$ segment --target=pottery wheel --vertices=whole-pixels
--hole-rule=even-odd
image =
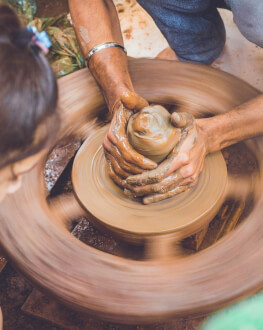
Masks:
[[[208,219],[211,220],[221,206],[227,181],[227,171],[224,159],[220,152],[209,155],[206,159],[203,171],[197,184],[191,189],[172,198],[150,205],[143,205],[138,201],[132,200],[126,196],[120,188],[116,186],[108,175],[106,169],[106,162],[102,146],[103,139],[109,126],[98,129],[92,133],[79,150],[75,158],[72,173],[72,178],[74,190],[79,200],[84,208],[95,217],[95,221],[120,234],[128,239],[135,239],[145,238],[149,236],[164,234],[176,234],[176,237],[180,239],[198,230]]]
[[[76,158],[73,172],[74,194],[64,194],[48,199],[44,183],[43,172],[47,155],[43,157],[42,162],[24,176],[22,188],[12,195],[8,195],[1,204],[0,213],[0,244],[10,261],[34,283],[53,297],[73,308],[90,314],[91,312],[108,320],[135,324],[173,319],[178,316],[210,312],[259,291],[262,287],[263,279],[263,224],[262,220],[263,200],[263,136],[249,141],[249,148],[258,160],[259,174],[255,182],[253,196],[255,202],[253,209],[239,227],[210,247],[196,254],[173,258],[133,260],[103,252],[83,243],[68,231],[68,223],[83,216],[83,207],[89,211],[88,221],[93,221],[102,227],[114,229],[123,235],[127,232],[130,239],[132,234],[126,223],[123,230],[119,223],[129,219],[128,212],[132,213],[137,239],[139,230],[137,224],[147,220],[133,214],[141,214],[143,208],[151,211],[151,221],[148,227],[146,221],[140,237],[147,236],[146,227],[149,233],[156,233],[158,229],[183,236],[187,230],[193,230],[204,222],[210,221],[209,216],[191,217],[188,224],[175,223],[169,228],[160,229],[160,225],[166,222],[168,207],[177,201],[186,199],[188,193],[152,206],[145,206],[120,198],[115,190],[112,198],[107,190],[107,181],[103,182],[92,174],[103,170],[103,166],[95,167],[101,152],[100,146],[105,132],[97,129],[83,145]],[[172,61],[139,59],[130,61],[129,67],[136,92],[153,103],[158,104],[176,105],[183,110],[189,111],[196,117],[202,117],[221,114],[258,95],[258,91],[244,82],[234,77],[206,66]],[[58,139],[53,144],[60,143],[62,138],[68,138],[75,134],[80,137],[90,129],[100,112],[106,109],[98,86],[87,69],[84,69],[59,79],[61,123]],[[205,203],[209,204],[208,209],[212,210],[220,193],[217,187],[224,184],[223,175],[219,170],[220,155],[219,160],[215,160],[209,166],[208,159],[198,185],[192,190],[193,197],[196,188],[196,199],[202,195],[195,204],[199,208]],[[165,235],[155,239],[149,238],[144,246],[150,245],[150,241],[162,241],[168,241],[169,236]],[[160,221],[154,222],[154,213],[163,215]],[[227,193],[231,187],[231,180],[227,180]],[[190,203],[195,203],[193,198],[187,205],[185,219]],[[173,221],[178,221],[176,216],[173,212]],[[243,190],[238,183],[235,188]],[[192,206],[191,213],[196,208]],[[160,208],[158,212],[154,208]]]

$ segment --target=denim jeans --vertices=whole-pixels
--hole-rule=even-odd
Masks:
[[[151,15],[157,25],[180,60],[208,64],[212,63],[220,54],[224,46],[226,37],[225,28],[217,8],[224,8],[233,11],[234,21],[242,34],[249,40],[263,48],[263,0],[137,0],[140,5]]]

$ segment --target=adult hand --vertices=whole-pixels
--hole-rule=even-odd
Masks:
[[[113,116],[109,130],[104,140],[103,144],[105,155],[107,159],[108,171],[110,176],[115,183],[123,188],[126,183],[122,180],[133,174],[140,174],[145,170],[150,170],[157,167],[156,163],[136,152],[130,144],[126,133],[126,129],[129,118],[135,112],[140,110],[148,105],[147,101],[134,92],[126,92],[121,94],[120,100],[114,107],[113,112]]]
[[[199,175],[202,170],[207,150],[206,135],[198,124],[198,120],[194,120],[193,115],[186,113],[178,113],[174,112],[171,116],[171,120],[174,126],[182,129],[182,137],[179,143],[170,154],[157,168],[150,171],[146,171],[138,175],[129,176],[126,180],[126,188],[125,193],[128,195],[132,195],[135,197],[143,197],[143,203],[148,204],[156,202],[173,196],[181,192],[186,190],[197,182]]]

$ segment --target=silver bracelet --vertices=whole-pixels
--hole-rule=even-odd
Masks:
[[[125,48],[121,45],[117,43],[113,42],[106,42],[101,44],[100,44],[93,47],[89,52],[86,58],[86,62],[88,67],[89,67],[89,62],[92,56],[93,55],[97,52],[107,48],[114,47],[119,48],[127,54],[127,52]]]

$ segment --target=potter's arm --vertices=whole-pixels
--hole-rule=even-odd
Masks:
[[[70,11],[79,43],[85,59],[89,51],[95,46],[107,42],[114,42],[123,45],[123,40],[120,28],[120,24],[116,10],[112,0],[69,0]],[[127,92],[134,91],[128,70],[127,57],[125,53],[120,48],[108,48],[95,53],[91,58],[89,64],[89,69],[98,83],[101,87],[110,111],[112,111],[115,103],[120,100],[120,95]]]
[[[89,62],[89,69],[100,86],[108,106],[110,112],[113,116],[110,128],[105,138],[103,146],[109,162],[113,161],[116,166],[126,169],[133,174],[142,172],[142,170],[156,168],[156,164],[136,152],[130,145],[127,138],[125,128],[130,115],[133,113],[129,110],[139,110],[148,104],[147,101],[135,93],[133,87],[128,70],[127,57],[125,53],[119,48],[108,48],[95,53],[91,58]],[[69,0],[70,10],[78,40],[85,58],[94,46],[107,42],[114,42],[123,45],[123,41],[119,21],[115,7],[112,0]]]
[[[206,135],[207,153],[214,152],[243,140],[263,134],[263,94],[239,106],[228,113],[210,118],[197,120],[198,125]]]

